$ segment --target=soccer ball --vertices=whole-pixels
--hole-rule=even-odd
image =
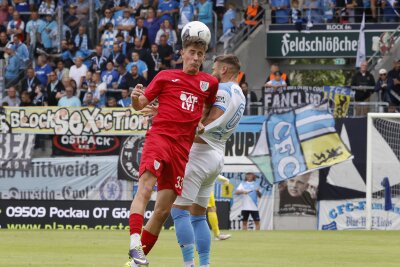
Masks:
[[[197,36],[204,40],[207,44],[208,45],[211,39],[211,33],[208,27],[203,23],[199,21],[193,21],[188,23],[183,27],[181,35],[182,41],[184,41],[187,37],[192,36]]]

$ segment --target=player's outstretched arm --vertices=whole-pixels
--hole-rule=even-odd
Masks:
[[[141,84],[137,84],[133,90],[131,94],[132,106],[134,109],[138,111],[141,110],[149,104],[149,103],[148,99],[144,96],[144,92],[143,85]]]

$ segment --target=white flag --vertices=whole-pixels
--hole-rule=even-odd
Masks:
[[[365,61],[366,59],[365,37],[365,11],[363,14],[362,22],[360,27],[358,45],[357,50],[356,67],[360,67],[361,63]]]

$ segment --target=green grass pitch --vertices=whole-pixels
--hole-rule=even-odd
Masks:
[[[262,231],[256,232],[230,231],[232,238],[226,241],[212,241],[211,266],[218,267],[303,267],[366,267],[370,266],[389,267],[400,267],[400,231]],[[29,266],[46,267],[60,266],[89,267],[87,266],[122,267],[126,261],[129,242],[128,232],[122,231],[78,231],[0,230],[0,267]],[[161,232],[159,240],[149,257],[150,267],[183,267],[179,248],[176,242],[174,231],[166,231]]]

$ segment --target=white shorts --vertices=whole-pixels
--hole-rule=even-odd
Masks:
[[[210,195],[214,188],[214,184],[217,177],[220,173],[224,164],[224,152],[216,150],[207,144],[193,143],[189,156],[189,160],[186,166],[181,196],[178,196],[174,204],[185,206],[190,206],[195,203],[205,208],[207,207]]]

